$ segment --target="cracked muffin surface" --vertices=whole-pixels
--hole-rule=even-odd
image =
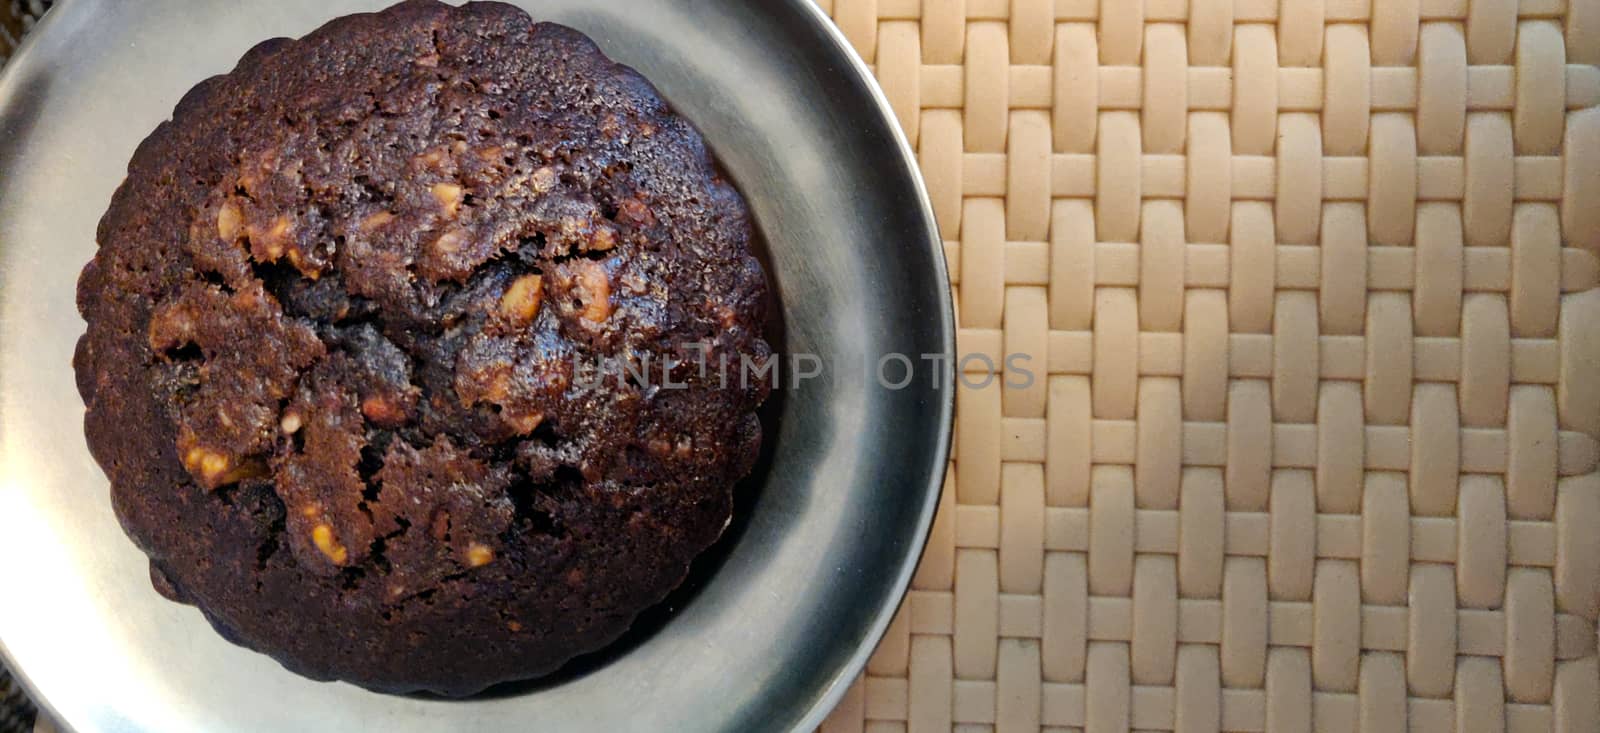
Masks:
[[[732,515],[732,486],[752,469],[762,438],[755,412],[769,392],[765,380],[726,379],[696,365],[764,359],[764,272],[752,253],[750,214],[695,132],[637,72],[609,61],[586,36],[498,3],[445,4],[413,0],[378,13],[343,17],[298,40],[271,40],[252,49],[232,72],[198,84],[136,152],[97,233],[100,250],[79,279],[79,308],[88,324],[75,360],[90,449],[111,480],[113,505],[128,535],[149,555],[152,581],[165,596],[197,606],[224,637],[271,655],[296,673],[394,692],[473,693],[495,683],[539,676],[614,639],[685,577],[690,561],[718,538]]]

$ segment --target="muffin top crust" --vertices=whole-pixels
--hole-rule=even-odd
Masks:
[[[538,676],[613,639],[685,577],[689,562],[717,539],[731,516],[731,491],[759,454],[765,381],[727,380],[696,365],[770,356],[762,331],[766,288],[745,203],[713,163],[701,138],[636,71],[609,61],[586,36],[498,3],[447,4],[411,0],[379,13],[341,17],[300,40],[270,40],[250,51],[232,72],[200,83],[137,151],[98,231],[99,252],[80,277],[79,308],[89,325],[75,359],[91,450],[111,479],[114,505],[126,531],[150,557],[153,581],[169,597],[196,605],[224,635],[315,679],[344,679],[378,690],[470,694],[497,682]]]

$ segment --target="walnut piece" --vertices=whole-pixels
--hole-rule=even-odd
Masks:
[[[288,238],[293,222],[287,214],[281,214],[273,220],[270,226],[263,228],[252,225],[249,230],[251,249],[257,260],[264,262],[274,262],[283,257],[286,251]]]
[[[460,229],[450,229],[442,234],[433,242],[434,251],[444,254],[452,254],[461,250],[462,246],[466,243],[467,235],[465,231]]]
[[[437,200],[447,217],[454,218],[458,215],[460,206],[464,198],[464,190],[460,185],[449,183],[437,183],[432,186],[431,191],[433,197]]]
[[[180,447],[183,465],[207,490],[214,490],[243,480],[268,475],[266,464],[258,459],[249,459],[237,461],[220,452],[198,445],[190,445],[186,447]]]
[[[545,193],[553,189],[558,179],[557,175],[553,168],[547,166],[536,169],[531,176],[534,191],[540,193]]]
[[[368,215],[360,222],[359,227],[362,232],[369,233],[374,231],[382,227],[390,222],[395,218],[395,214],[385,211],[381,211]]]
[[[404,424],[407,418],[404,408],[385,396],[375,394],[362,399],[361,408],[362,415],[379,427],[398,427]]]

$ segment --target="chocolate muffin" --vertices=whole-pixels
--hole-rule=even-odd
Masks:
[[[221,634],[313,679],[342,679],[379,691],[469,695],[497,682],[537,677],[611,641],[684,579],[691,560],[713,543],[730,521],[732,486],[752,469],[762,435],[755,412],[770,390],[765,380],[725,376],[719,365],[764,360],[764,271],[752,255],[750,214],[695,132],[636,71],[609,61],[585,35],[494,2],[454,7],[421,0],[333,21],[300,40],[270,40],[251,50],[231,73],[201,82],[139,148],[98,229],[99,251],[80,276],[78,305],[88,325],[75,360],[90,449],[110,478],[114,507],[127,533],[149,556],[153,584],[167,597],[197,606]]]

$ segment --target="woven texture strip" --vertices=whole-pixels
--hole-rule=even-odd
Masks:
[[[921,160],[956,279],[962,353],[1035,355],[1049,375],[1027,388],[961,389],[954,463],[930,544],[909,597],[866,671],[822,729],[829,733],[911,731],[1600,731],[1596,628],[1600,596],[1600,259],[1600,0],[821,0],[880,80]]]

